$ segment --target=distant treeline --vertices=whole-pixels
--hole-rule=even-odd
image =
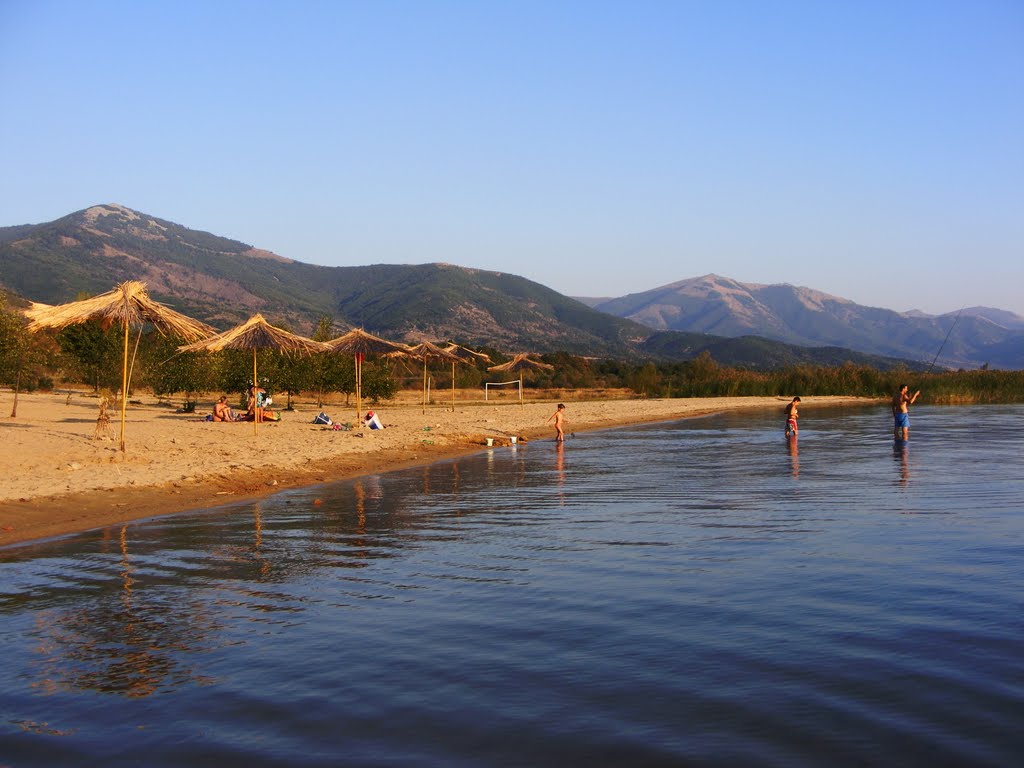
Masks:
[[[913,390],[921,389],[923,398],[932,403],[997,403],[1024,402],[1024,371],[980,370],[939,371],[924,374],[903,369],[880,370],[869,366],[849,363],[837,366],[796,365],[769,371],[756,371],[720,365],[705,352],[692,361],[667,364],[654,363],[632,364],[614,361],[596,361],[565,355],[544,355],[541,359],[556,366],[555,370],[533,377],[534,386],[567,388],[626,387],[643,396],[658,397],[775,396],[781,397],[841,395],[871,397],[889,397],[904,383]]]
[[[571,390],[628,389],[644,397],[779,396],[777,397],[841,395],[888,398],[904,383],[932,403],[991,403],[1024,402],[1024,371],[975,370],[922,373],[899,369],[881,370],[866,365],[849,363],[836,366],[793,365],[765,372],[720,365],[706,352],[684,363],[630,362],[580,357],[561,352],[539,356],[554,369],[525,374],[526,388]],[[22,391],[52,388],[56,382],[80,383],[99,391],[116,391],[120,385],[122,335],[91,322],[53,333],[28,334],[22,314],[0,305],[0,382]],[[219,392],[237,393],[240,403],[252,373],[252,352],[223,352],[212,355],[177,353],[177,342],[151,332],[143,334],[133,357],[133,388],[147,387],[160,397],[180,396],[187,408],[199,393]],[[351,357],[330,355],[295,357],[264,350],[258,353],[260,383],[281,401],[302,394],[319,402],[330,393],[353,394],[355,387],[354,365]],[[362,391],[370,400],[388,400],[401,388],[420,388],[423,364],[413,359],[369,360],[364,368]],[[482,389],[483,384],[516,377],[487,372],[487,366],[506,362],[511,356],[495,349],[483,348],[492,360],[474,365],[457,364],[454,371],[456,387],[465,390]],[[428,373],[434,392],[451,387],[451,363],[431,362]],[[308,334],[318,340],[333,338],[331,318],[324,317]]]

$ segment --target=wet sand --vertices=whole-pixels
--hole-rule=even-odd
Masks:
[[[0,389],[0,460],[4,469],[0,493],[0,547],[266,495],[279,490],[394,470],[485,449],[487,437],[501,448],[514,436],[524,441],[553,438],[553,428],[546,423],[557,401],[528,401],[524,406],[508,397],[491,402],[435,403],[423,408],[411,393],[375,408],[387,428],[339,430],[311,424],[319,408],[301,401],[278,422],[262,424],[256,434],[252,423],[215,423],[201,420],[212,408],[212,398],[200,399],[199,414],[184,414],[150,396],[140,396],[127,410],[125,454],[119,450],[120,411],[111,410],[110,438],[94,438],[99,400],[85,393],[21,394],[16,419],[8,419],[14,394]],[[675,419],[744,408],[770,408],[781,412],[789,398],[744,397],[676,399],[566,399],[567,433]],[[851,397],[803,397],[802,411],[829,405],[875,402]],[[323,408],[336,422],[355,421],[355,406],[336,402]]]

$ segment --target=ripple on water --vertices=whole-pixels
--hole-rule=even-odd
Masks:
[[[894,447],[887,408],[824,411],[807,407],[798,444],[781,439],[777,415],[739,414],[573,437],[563,448],[541,441],[400,473],[379,475],[6,552],[0,564],[0,634],[6,653],[0,692],[8,728],[0,730],[0,754],[13,765],[122,764],[368,765],[795,764],[1009,765],[1024,751],[1018,713],[1024,710],[1024,600],[1019,585],[1024,529],[1019,507],[1024,474],[1017,430],[1022,408],[916,408],[912,444]]]

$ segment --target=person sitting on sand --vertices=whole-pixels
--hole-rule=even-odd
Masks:
[[[232,408],[228,405],[226,396],[221,396],[215,404],[213,408],[213,422],[232,422],[240,420],[238,415],[236,415]]]
[[[366,412],[363,421],[365,426],[371,429],[383,429],[384,426],[375,412],[371,410]]]
[[[276,421],[280,418],[268,407],[271,401],[267,394],[266,390],[260,387],[250,384],[248,391],[248,409],[246,417],[246,421],[252,421],[257,419],[261,422],[270,421]]]

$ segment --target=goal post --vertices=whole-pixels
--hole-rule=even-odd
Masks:
[[[501,387],[511,385],[516,385],[518,388],[519,400],[522,401],[522,383],[520,379],[504,382],[484,382],[485,390],[485,401],[488,401],[489,397],[489,388],[494,387]]]

